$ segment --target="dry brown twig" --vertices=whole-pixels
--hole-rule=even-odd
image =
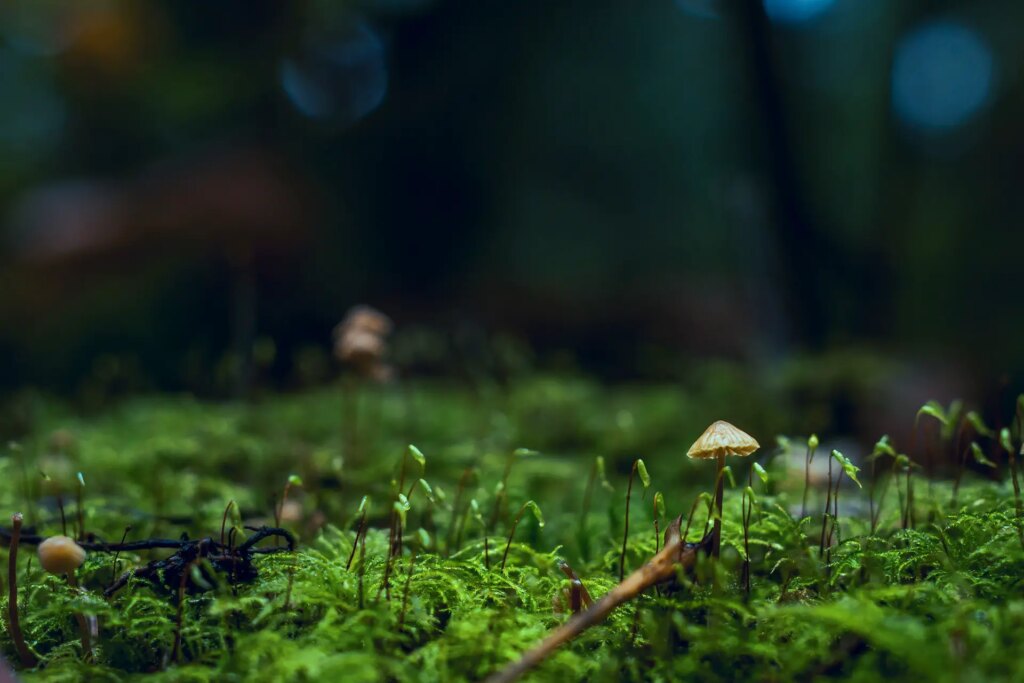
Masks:
[[[636,597],[652,586],[673,579],[679,571],[694,567],[698,551],[710,552],[714,534],[706,535],[699,543],[687,543],[680,535],[681,515],[666,530],[664,548],[588,608],[572,617],[564,624],[550,633],[540,644],[525,653],[521,658],[487,679],[487,683],[511,683],[543,661],[562,645],[570,641],[587,629],[605,619],[615,608]]]

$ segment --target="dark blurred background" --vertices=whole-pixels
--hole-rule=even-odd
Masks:
[[[75,396],[88,388],[169,389],[224,396],[238,390],[239,365],[252,365],[262,386],[286,388],[331,377],[330,330],[351,304],[369,302],[394,317],[409,371],[442,374],[482,356],[618,380],[676,379],[708,359],[729,359],[744,367],[774,367],[804,357],[856,377],[876,359],[895,364],[911,398],[1007,392],[1024,374],[1021,286],[1024,146],[1024,4],[1014,0],[946,2],[870,0],[421,0],[186,2],[3,0],[0,14],[0,388],[34,386]]]

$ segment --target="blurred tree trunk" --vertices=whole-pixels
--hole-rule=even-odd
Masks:
[[[769,224],[779,259],[779,277],[792,334],[801,345],[811,348],[821,347],[827,323],[824,278],[825,271],[841,273],[843,268],[836,268],[840,255],[829,249],[823,234],[816,229],[809,214],[796,165],[793,139],[788,122],[771,43],[771,28],[761,0],[738,0],[734,14],[745,49],[744,55],[760,123],[770,187],[772,211]]]

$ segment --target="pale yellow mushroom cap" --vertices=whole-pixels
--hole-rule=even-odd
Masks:
[[[759,443],[751,436],[726,421],[718,420],[709,426],[690,448],[687,455],[692,458],[700,459],[717,458],[724,455],[739,456],[748,456],[760,448]]]
[[[86,551],[71,538],[63,535],[58,535],[47,538],[38,545],[38,555],[40,563],[46,571],[55,574],[67,574],[81,566],[86,557]]]

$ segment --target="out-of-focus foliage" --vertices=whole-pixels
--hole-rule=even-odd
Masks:
[[[420,321],[459,317],[535,337],[544,355],[572,347],[589,369],[615,376],[650,376],[679,353],[760,358],[803,341],[804,318],[814,317],[817,343],[863,342],[966,359],[992,373],[1021,373],[1019,302],[1011,285],[1024,238],[1013,226],[1021,211],[1014,170],[1024,142],[1020,129],[1024,55],[1011,28],[1024,22],[1023,5],[1012,0],[952,4],[842,0],[681,0],[596,7],[586,0],[492,4],[439,0],[374,0],[290,3],[238,0],[213,3],[41,0],[0,4],[0,256],[0,352],[14,360],[0,366],[0,388],[38,382],[67,389],[102,380],[223,393],[244,332],[273,337],[279,353],[260,370],[279,382],[320,374],[306,346],[323,338],[343,309],[358,299],[390,303]],[[760,55],[738,8],[760,6],[767,12],[760,34],[772,59]],[[792,217],[778,212],[787,175],[791,202],[806,218],[808,236],[787,233]],[[772,93],[780,111],[767,111],[760,93]],[[113,372],[107,354],[126,358]]]

